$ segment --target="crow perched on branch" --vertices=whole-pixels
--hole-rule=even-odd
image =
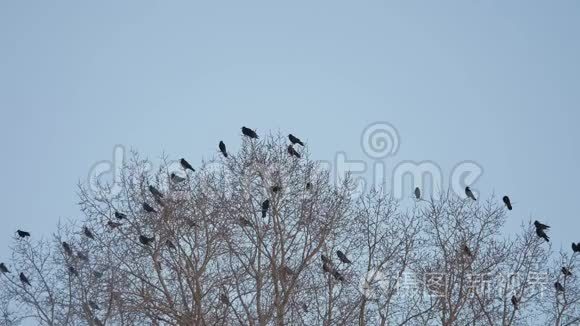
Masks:
[[[465,188],[465,193],[468,198],[470,198],[475,201],[477,200],[469,186]]]
[[[244,135],[252,139],[257,139],[259,138],[256,132],[255,131],[244,126],[241,128],[243,135]]]
[[[301,155],[294,149],[292,145],[288,145],[288,152],[290,155],[291,156],[298,157],[296,158],[301,158]]]
[[[267,214],[268,211],[270,206],[270,202],[269,199],[267,199],[261,204],[262,212],[262,218],[266,218]]]
[[[71,256],[73,255],[73,253],[72,249],[68,243],[66,242],[62,242],[62,246],[64,251],[66,255]]]
[[[513,208],[509,197],[508,196],[504,196],[503,199],[504,204],[505,204],[509,211],[510,209],[510,212]]]
[[[572,243],[572,247],[573,253],[575,253],[580,252],[580,243]]]
[[[23,238],[30,237],[31,235],[30,233],[25,231],[19,230],[17,230],[17,233],[19,237]]]
[[[545,232],[544,229],[541,229],[537,228],[536,231],[537,236],[543,239],[547,242],[549,242],[549,238]]]
[[[228,156],[228,155],[227,151],[226,146],[223,141],[220,141],[219,144],[219,149],[221,153],[222,153],[225,158],[229,157]]]
[[[155,241],[155,237],[148,237],[144,235],[140,235],[139,238],[140,243],[142,243],[144,245],[149,246]]]
[[[24,273],[21,272],[19,276],[21,282],[25,285],[31,286],[31,284],[29,280]]]
[[[152,195],[158,198],[164,198],[164,196],[158,189],[151,185],[150,184],[148,188]]]
[[[83,234],[87,237],[94,240],[95,239],[94,235],[91,230],[87,227],[85,227],[87,226],[83,227]]]
[[[155,213],[157,212],[153,207],[148,204],[149,203],[144,202],[143,205],[142,204],[144,210],[149,213]]]
[[[519,303],[520,301],[514,294],[511,299],[511,302],[514,307],[515,310],[518,310],[519,308]]]
[[[556,282],[555,281],[554,286],[557,292],[564,292],[565,290],[561,283],[560,282]]]
[[[341,262],[346,264],[350,264],[352,263],[346,256],[342,251],[338,250],[336,253]]]
[[[170,178],[170,180],[174,183],[180,183],[186,180],[185,178],[181,177],[174,173],[171,173]]]
[[[114,221],[109,221],[107,222],[107,226],[108,226],[112,229],[118,228],[119,227],[123,225],[122,223],[112,222]]]
[[[6,267],[4,263],[0,263],[0,273],[6,274],[4,273],[10,273],[10,272],[7,267]]]
[[[562,267],[561,270],[562,274],[567,277],[572,276],[572,274],[570,270],[566,267]]]
[[[536,228],[537,229],[545,230],[550,228],[550,226],[543,224],[536,220],[535,222],[534,220],[534,225]]]
[[[127,215],[123,213],[116,211],[114,214],[117,219],[126,219],[127,217]]]
[[[417,200],[421,199],[421,191],[419,187],[416,187],[414,191],[415,196]]]
[[[289,134],[288,137],[291,142],[293,145],[298,144],[302,146],[304,146],[304,143],[298,138],[291,134]]]
[[[183,169],[187,171],[188,170],[192,170],[190,171],[195,172],[195,170],[188,161],[187,161],[183,158],[181,158],[180,163]]]

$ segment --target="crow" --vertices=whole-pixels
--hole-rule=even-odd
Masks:
[[[230,304],[230,302],[228,297],[225,293],[221,293],[223,294],[220,294],[220,301],[227,306],[231,305]]]
[[[468,256],[468,257],[472,257],[472,253],[470,249],[467,245],[468,244],[464,244],[462,248],[464,254]]]
[[[340,274],[338,270],[335,269],[332,273],[332,274],[336,280],[341,281],[339,282],[343,282],[345,281],[344,277]]]
[[[579,243],[575,244],[577,243],[572,243],[572,249],[574,253],[580,252],[580,241]]]
[[[10,272],[4,263],[0,263],[0,272],[4,274],[6,273],[10,273]]]
[[[311,182],[307,182],[306,185],[306,189],[309,190],[312,188],[312,183]]]
[[[534,224],[536,228],[536,229],[545,230],[550,228],[550,226],[543,224],[536,220],[535,222],[534,220]]]
[[[148,188],[154,197],[160,198],[164,198],[164,196],[158,189],[151,185],[150,184]]]
[[[331,272],[331,268],[329,264],[325,262],[324,261],[322,265],[324,273],[329,273]]]
[[[186,180],[185,178],[179,176],[174,173],[171,173],[170,178],[170,180],[174,183],[180,183]]]
[[[280,191],[281,190],[281,186],[272,186],[271,188],[272,192],[276,193]]]
[[[71,256],[73,255],[73,252],[70,246],[67,242],[62,242],[62,246],[64,251],[66,255]]]
[[[421,199],[421,191],[419,187],[416,187],[414,191],[415,196],[417,200]]]
[[[257,139],[259,138],[255,131],[244,126],[244,127],[241,128],[243,135],[244,135],[252,139]]]
[[[21,282],[25,285],[31,286],[31,284],[29,280],[24,273],[21,272],[19,276]]]
[[[97,303],[91,300],[88,303],[90,307],[94,310],[100,310],[100,308]]]
[[[514,307],[515,310],[518,310],[519,306],[519,301],[520,301],[514,294],[511,299],[511,302]]]
[[[148,204],[149,203],[144,202],[143,205],[142,204],[144,210],[149,213],[155,213],[157,212],[153,207]]]
[[[187,171],[188,170],[192,170],[190,171],[195,172],[195,170],[188,161],[183,158],[181,158],[180,161],[180,163],[183,169]]]
[[[538,228],[537,227],[536,232],[537,236],[543,239],[547,242],[549,242],[549,238],[545,232],[544,229]]]
[[[171,249],[175,250],[176,248],[176,246],[169,240],[167,240],[166,243],[167,246]]]
[[[469,188],[471,187],[466,187],[465,189],[465,193],[468,198],[470,198],[475,201],[477,200],[474,195],[471,189]]]
[[[303,303],[302,306],[303,311],[306,313],[308,313],[308,305],[305,303]]]
[[[267,199],[261,204],[262,212],[262,218],[266,218],[267,214],[268,211],[270,206],[270,202],[269,199]]]
[[[30,233],[25,231],[19,230],[17,230],[17,233],[19,237],[23,238],[30,237],[31,235]]]
[[[155,241],[155,237],[148,237],[144,235],[140,235],[139,238],[140,243],[142,243],[144,245],[149,246]]]
[[[291,142],[293,145],[298,144],[302,146],[304,146],[304,143],[298,138],[291,134],[289,134],[288,137]]]
[[[352,263],[346,256],[342,251],[338,250],[336,253],[341,262],[346,264],[350,264]]]
[[[68,272],[72,275],[78,277],[79,275],[78,271],[72,266],[69,266],[68,268]]]
[[[95,239],[94,235],[91,230],[87,227],[85,227],[87,226],[83,227],[83,234],[87,237],[94,240]]]
[[[112,222],[114,221],[108,221],[107,223],[107,227],[108,226],[112,229],[114,229],[123,225],[122,223]]]
[[[565,290],[561,283],[560,282],[556,282],[555,281],[554,286],[557,292],[564,292]]]
[[[219,144],[219,149],[221,153],[222,153],[225,158],[229,157],[228,156],[228,155],[225,143],[222,141],[220,141]]]
[[[114,214],[117,219],[126,219],[127,217],[127,215],[123,213],[116,211]]]
[[[561,270],[562,274],[567,277],[570,276],[572,276],[572,272],[567,268],[566,267],[562,267]]]
[[[331,260],[325,255],[323,254],[322,253],[321,258],[323,262],[324,263],[328,264],[332,264]]]
[[[301,158],[301,155],[294,149],[292,145],[288,145],[288,152],[290,155],[291,156],[298,157],[296,158]]]
[[[513,208],[509,197],[508,196],[504,196],[503,199],[504,204],[505,204],[509,211],[510,209],[510,212]]]

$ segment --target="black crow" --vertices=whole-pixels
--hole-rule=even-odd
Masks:
[[[280,191],[281,190],[281,186],[272,186],[271,188],[272,192],[276,193]]]
[[[91,300],[88,303],[90,307],[94,310],[100,310],[100,308],[97,303]]]
[[[536,229],[545,230],[550,228],[550,226],[543,224],[536,220],[535,222],[534,220],[534,224],[536,228]]]
[[[575,244],[577,243],[572,243],[572,249],[574,253],[580,252],[580,241],[579,243]]]
[[[64,251],[66,255],[71,256],[73,255],[73,252],[70,246],[67,242],[62,242],[62,246]]]
[[[290,155],[291,156],[298,157],[296,158],[301,158],[301,155],[294,149],[292,145],[288,145],[288,152]]]
[[[303,303],[302,306],[303,311],[306,313],[308,313],[308,305],[305,303]]]
[[[538,228],[537,227],[536,232],[537,236],[544,239],[547,242],[549,242],[549,238],[545,232],[544,229]]]
[[[229,157],[228,156],[228,155],[225,143],[222,141],[220,141],[219,144],[219,149],[221,153],[222,153],[225,158]]]
[[[345,281],[344,277],[340,274],[338,270],[334,269],[334,272],[333,270],[332,274],[336,280],[341,281],[339,282],[343,282]]]
[[[304,146],[304,144],[300,139],[296,137],[291,134],[289,134],[288,137],[291,142],[295,145],[296,144],[300,144],[298,145]]]
[[[557,292],[564,292],[565,290],[561,283],[560,282],[556,282],[555,281],[554,286]]]
[[[220,293],[220,301],[224,304],[228,306],[230,305],[230,302],[228,296],[226,294],[222,293],[221,295]]]
[[[306,185],[306,189],[309,190],[312,188],[312,183],[311,182],[307,182]]]
[[[508,209],[508,210],[512,210],[513,208],[509,197],[508,196],[504,196],[503,199],[504,204],[505,204]]]
[[[472,253],[470,249],[467,245],[468,244],[464,244],[462,248],[463,253],[469,257],[472,257]]]
[[[148,237],[144,235],[140,235],[139,238],[140,243],[142,243],[144,245],[149,246],[155,241],[155,237]]]
[[[261,206],[262,210],[262,218],[265,218],[269,209],[270,205],[270,202],[267,198],[262,204]]]
[[[331,268],[329,264],[325,262],[324,261],[322,265],[324,273],[329,273],[331,272]]]
[[[114,214],[117,219],[126,219],[127,217],[127,215],[123,213],[116,211]]]
[[[144,210],[149,213],[153,213],[157,212],[153,207],[148,204],[149,203],[144,202],[143,205],[142,204]]]
[[[123,225],[122,223],[112,222],[114,221],[109,221],[107,222],[107,226],[108,226],[112,229],[118,228],[119,227]]]
[[[419,187],[416,187],[414,191],[415,196],[417,200],[421,199],[421,191]]]
[[[94,235],[91,230],[87,227],[85,227],[87,226],[83,227],[83,234],[87,237],[94,240],[95,239]]]
[[[514,294],[511,299],[511,302],[514,307],[515,310],[518,310],[519,306],[519,301],[520,301]]]
[[[338,250],[336,253],[341,262],[346,264],[350,264],[352,263],[346,256],[342,251]]]
[[[241,128],[243,135],[244,135],[252,139],[257,139],[259,138],[255,131],[244,126],[244,127]]]
[[[572,275],[571,271],[567,268],[566,267],[562,267],[561,270],[562,274],[567,277],[569,276],[573,276]]]
[[[466,187],[465,189],[465,193],[468,198],[470,198],[475,201],[477,200],[474,195],[471,189],[469,188],[471,187]]]
[[[72,275],[78,277],[79,275],[78,271],[72,266],[69,266],[68,268],[68,272]]]
[[[21,272],[19,276],[21,282],[25,285],[31,286],[31,284],[29,280],[25,275],[25,274]]]
[[[174,183],[180,183],[186,180],[185,178],[179,176],[174,173],[171,173],[170,178],[170,180]]]
[[[164,198],[164,196],[158,189],[151,185],[150,184],[148,188],[154,197],[160,198]]]
[[[6,273],[10,273],[10,272],[7,267],[6,267],[4,263],[0,263],[0,272],[4,274]]]
[[[19,230],[17,230],[17,233],[19,237],[23,238],[30,237],[31,235],[30,233],[25,231]]]
[[[166,244],[170,249],[176,250],[174,249],[176,249],[176,247],[173,243],[172,241],[168,240],[167,239]]]
[[[183,169],[187,171],[188,170],[192,170],[190,171],[195,172],[195,170],[188,161],[187,161],[183,158],[181,158],[180,161],[180,163]]]

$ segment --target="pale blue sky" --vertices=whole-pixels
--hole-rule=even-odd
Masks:
[[[52,233],[59,218],[79,218],[75,185],[97,161],[111,159],[114,144],[130,146],[155,159],[164,151],[174,158],[185,156],[196,166],[202,158],[215,155],[220,138],[233,150],[240,144],[239,129],[243,124],[263,132],[271,129],[294,133],[308,142],[316,159],[331,159],[336,151],[345,151],[350,159],[365,158],[360,147],[360,135],[365,126],[376,121],[388,121],[400,131],[401,148],[394,160],[435,161],[447,172],[458,162],[472,159],[485,168],[485,174],[474,187],[484,194],[510,194],[517,207],[510,215],[510,229],[532,215],[553,226],[551,234],[557,248],[580,240],[577,185],[580,181],[578,145],[580,113],[580,3],[576,1],[379,1],[322,1],[4,1],[0,2],[0,181],[1,214],[0,261],[9,259],[7,247],[16,228],[29,229],[35,236]]]

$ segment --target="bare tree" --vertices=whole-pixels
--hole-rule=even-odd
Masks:
[[[204,163],[194,172],[162,157],[159,169],[150,172],[148,161],[134,153],[122,169],[122,192],[112,194],[110,185],[104,185],[97,191],[85,185],[78,186],[82,219],[61,222],[52,238],[32,240],[15,237],[12,258],[0,278],[0,325],[18,325],[29,319],[40,325],[466,325],[572,325],[578,322],[580,296],[574,256],[563,250],[557,259],[551,256],[551,248],[535,234],[534,226],[526,221],[517,235],[502,234],[507,212],[497,198],[477,202],[447,193],[430,200],[418,200],[407,207],[377,188],[357,198],[350,178],[337,185],[332,183],[327,172],[311,159],[306,148],[294,146],[301,156],[290,155],[284,138],[278,135],[257,139],[244,138],[240,151]],[[559,282],[565,290],[555,290],[554,283]],[[31,284],[22,281],[21,272]]]

